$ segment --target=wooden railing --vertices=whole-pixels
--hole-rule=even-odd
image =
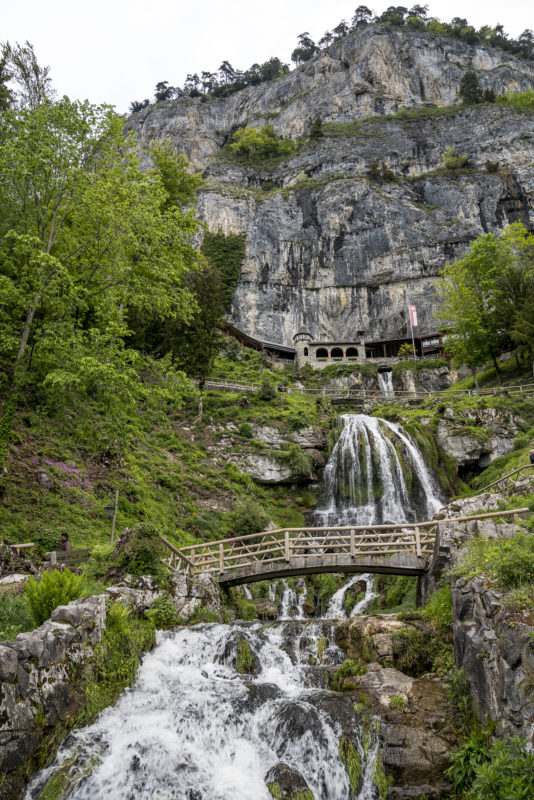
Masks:
[[[518,479],[529,477],[534,477],[534,464],[527,464],[503,476],[496,481],[489,484],[476,492],[477,495],[487,492],[492,492],[506,489],[514,486]]]
[[[308,559],[324,558],[326,562],[331,555],[338,555],[354,559],[386,557],[407,552],[419,558],[428,558],[433,552],[439,521],[433,520],[418,523],[393,525],[320,527],[306,528],[285,528],[178,548],[166,539],[161,537],[171,554],[165,562],[169,569],[194,575],[205,571],[221,575],[233,570],[265,566],[265,573],[269,572],[269,565],[285,563],[289,564],[298,558],[300,566]],[[504,517],[526,513],[528,508],[492,512],[469,517],[454,518],[455,522],[469,521],[494,517]]]

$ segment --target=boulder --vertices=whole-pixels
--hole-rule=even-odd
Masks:
[[[265,777],[265,781],[272,795],[283,800],[314,800],[313,795],[307,783],[301,774],[295,769],[282,762],[280,762],[269,770]]]

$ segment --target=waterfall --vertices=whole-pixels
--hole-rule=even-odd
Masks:
[[[350,617],[354,617],[364,613],[369,605],[378,595],[373,591],[374,579],[375,576],[371,574],[357,574],[335,592],[330,600],[324,617],[330,619],[345,617],[347,616],[345,609],[345,596],[347,592],[354,584],[361,583],[366,583],[365,596],[355,605],[350,614]]]
[[[361,780],[357,800],[376,800],[379,792],[373,782],[379,744],[378,721],[370,727],[371,739],[365,740],[353,697],[318,689],[314,669],[309,662],[340,664],[344,656],[333,643],[331,622],[292,622],[262,628],[259,623],[230,625],[204,624],[158,634],[158,647],[144,658],[134,686],[122,694],[115,707],[106,709],[91,726],[73,731],[63,743],[53,764],[32,777],[25,800],[36,800],[51,778],[64,785],[63,800],[155,800],[272,800],[264,779],[276,765],[284,764],[301,774],[316,800],[349,800],[353,798],[348,773],[340,758],[340,736],[349,737],[361,761]],[[236,670],[236,652],[244,639],[254,658],[254,674],[243,675]]]
[[[378,383],[379,389],[381,393],[384,397],[389,398],[394,397],[393,378],[393,374],[391,370],[383,372],[378,372]]]
[[[314,525],[364,525],[411,522],[424,518],[429,519],[442,506],[435,483],[417,447],[400,425],[381,419],[359,414],[346,414],[341,417],[343,426],[324,472],[324,489],[322,502],[314,514]]]
[[[303,608],[306,600],[307,592],[307,588],[304,579],[300,578],[297,582],[299,593],[289,585],[286,580],[282,580],[283,588],[283,593],[279,608],[279,619],[284,620],[293,619],[297,619],[301,620],[307,618]]]

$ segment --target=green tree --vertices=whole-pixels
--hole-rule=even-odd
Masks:
[[[197,255],[190,240],[199,227],[192,211],[169,205],[169,195],[158,169],[142,172],[137,157],[123,137],[123,122],[111,109],[63,99],[56,103],[46,100],[35,107],[3,112],[0,127],[0,180],[4,189],[0,201],[0,356],[3,366],[5,397],[0,428],[0,470],[3,463],[18,395],[25,383],[30,365],[46,391],[59,394],[86,392],[100,393],[120,406],[133,399],[137,377],[138,354],[124,347],[128,308],[145,309],[164,318],[181,313],[186,320],[192,309],[191,295],[184,287],[184,278],[197,264]]]
[[[521,223],[514,223],[499,235],[485,234],[473,242],[468,252],[461,258],[445,267],[437,287],[442,303],[438,316],[447,327],[446,348],[457,364],[468,364],[476,380],[476,367],[491,358],[499,375],[497,356],[502,347],[512,341],[532,354],[534,346],[530,324],[531,300],[534,295],[534,235],[529,233]]]
[[[482,98],[482,93],[480,88],[477,74],[472,69],[468,69],[461,78],[459,93],[462,100],[465,104],[475,104],[480,102]]]
[[[260,159],[266,159],[289,154],[294,150],[294,143],[290,140],[282,137],[278,137],[272,125],[268,124],[257,128],[248,126],[237,130],[230,145],[230,151],[237,155],[252,161]]]
[[[309,136],[311,140],[318,140],[324,136],[321,117],[317,117],[312,123],[310,127]]]

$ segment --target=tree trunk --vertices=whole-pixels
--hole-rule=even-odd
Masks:
[[[203,414],[203,396],[204,395],[200,394],[199,401],[198,410],[198,414],[194,421],[195,425],[200,422],[201,422]]]
[[[475,387],[477,390],[479,387],[477,375],[476,368],[471,368],[471,371]]]
[[[17,403],[17,392],[12,388],[5,402],[1,419],[0,420],[0,478],[2,477],[4,464],[10,439],[11,430]]]

